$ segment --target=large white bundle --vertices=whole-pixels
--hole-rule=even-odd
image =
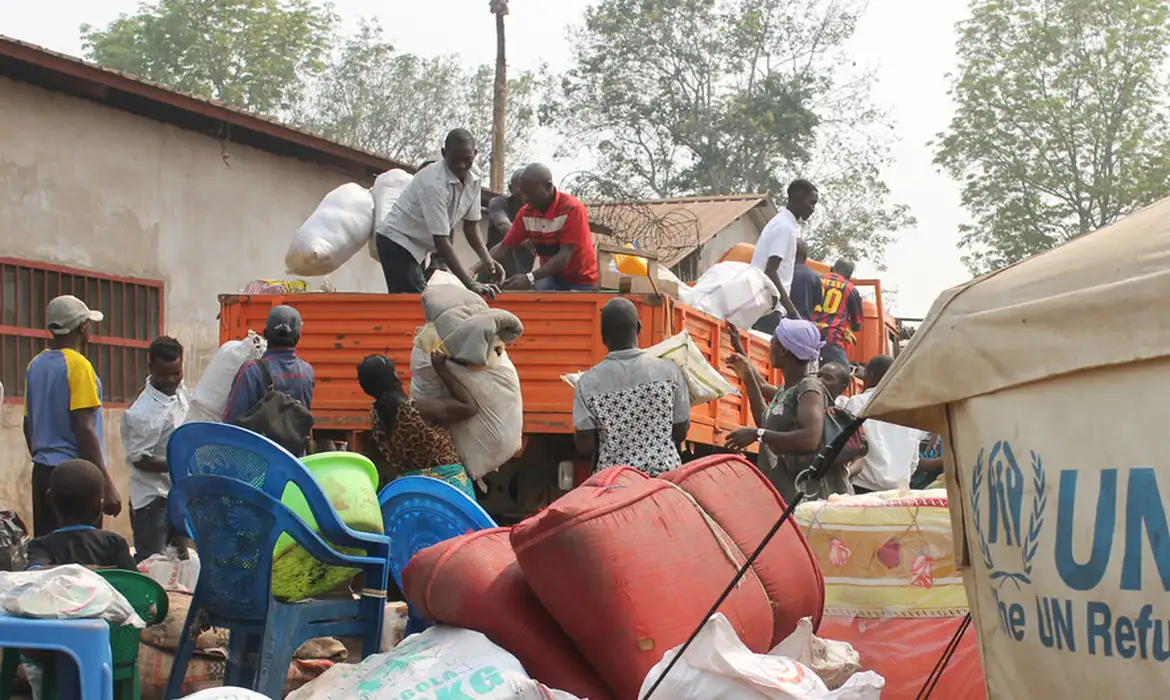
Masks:
[[[355,183],[347,183],[330,192],[296,233],[286,255],[285,262],[287,271],[293,275],[320,276],[332,273],[351,258],[369,241],[374,225],[374,201],[370,191]]]
[[[413,179],[413,175],[399,169],[393,169],[379,175],[370,191],[374,201],[374,227],[369,240],[368,251],[373,260],[379,260],[376,243],[376,236],[383,231],[385,219],[400,196]]]
[[[664,678],[652,697],[673,700],[846,700],[879,700],[886,681],[874,672],[865,672],[854,675],[836,690],[830,690],[814,671],[796,661],[781,656],[757,654],[750,651],[737,636],[729,621],[720,612],[709,619],[686,653]],[[677,647],[666,652],[662,660],[650,670],[638,696],[643,698],[658,680],[681,647]]]
[[[213,357],[192,392],[190,409],[184,422],[219,422],[226,411],[232,384],[240,368],[249,360],[259,359],[266,349],[266,341],[253,331],[249,331],[246,339],[229,341],[223,344]]]
[[[480,411],[470,419],[449,428],[464,466],[474,481],[496,470],[515,455],[522,445],[523,427],[523,402],[518,374],[506,352],[500,347],[499,354],[491,365],[481,368],[470,368],[451,361],[447,365],[453,376],[461,382],[475,398]],[[424,329],[412,350],[411,357],[411,395],[416,398],[450,396],[446,388],[431,366],[429,346],[435,336]]]
[[[359,697],[369,700],[398,700],[402,698],[474,698],[481,700],[579,700],[568,693],[548,688],[530,678],[516,658],[478,632],[436,625],[408,638],[389,653],[371,655],[359,664],[336,664],[321,676],[289,695],[287,700],[346,700]]]
[[[693,287],[680,286],[679,290],[681,301],[699,310],[729,322],[741,328],[750,328],[761,317],[774,309],[779,295],[775,286],[762,270],[747,263],[737,262],[723,262],[712,266],[698,279]]]

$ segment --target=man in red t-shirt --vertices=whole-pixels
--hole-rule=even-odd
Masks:
[[[596,288],[598,280],[598,262],[585,205],[573,196],[558,191],[553,184],[551,171],[542,164],[535,163],[526,167],[521,174],[519,186],[526,203],[520,210],[503,240],[492,249],[491,256],[497,261],[503,261],[510,251],[530,240],[542,262],[533,272],[511,276],[502,284],[502,289],[513,290],[535,289],[545,291],[591,290]]]
[[[835,263],[830,273],[822,278],[822,302],[813,311],[811,320],[820,327],[825,344],[821,352],[821,362],[835,362],[850,367],[846,351],[856,343],[855,333],[863,328],[863,306],[860,294],[851,281],[855,266],[852,262],[842,259]]]

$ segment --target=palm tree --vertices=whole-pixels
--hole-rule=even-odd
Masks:
[[[497,50],[493,96],[492,140],[490,166],[490,186],[493,192],[503,192],[505,161],[505,125],[507,94],[507,84],[504,16],[508,13],[508,0],[490,0],[490,10],[495,15],[496,27]]]

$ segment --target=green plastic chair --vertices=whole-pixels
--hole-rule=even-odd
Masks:
[[[106,569],[96,571],[123,595],[148,626],[160,623],[166,618],[169,600],[165,590],[157,582],[141,573],[117,569]],[[113,666],[114,700],[140,700],[140,681],[138,669],[140,630],[131,626],[111,627],[110,638]]]
[[[123,595],[148,626],[164,621],[168,610],[168,597],[163,587],[149,577],[137,572],[115,569],[104,569],[96,571]],[[140,680],[138,670],[138,661],[140,630],[131,626],[111,627],[110,640],[113,668],[113,695],[116,700],[140,700]],[[12,686],[20,662],[18,650],[6,648],[3,652],[3,662],[0,668],[0,700],[10,700]],[[43,675],[42,688],[43,696],[52,700],[56,699],[53,669],[46,667]]]

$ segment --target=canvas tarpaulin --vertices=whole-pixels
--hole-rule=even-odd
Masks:
[[[1161,442],[1165,397],[1170,390],[1170,305],[1170,200],[1162,201],[1102,230],[998,272],[945,292],[935,303],[925,323],[885,377],[865,415],[943,433],[946,443],[947,483],[959,557],[992,698],[1085,697],[1146,697],[1170,684],[1170,536],[1166,513],[1170,468]]]

